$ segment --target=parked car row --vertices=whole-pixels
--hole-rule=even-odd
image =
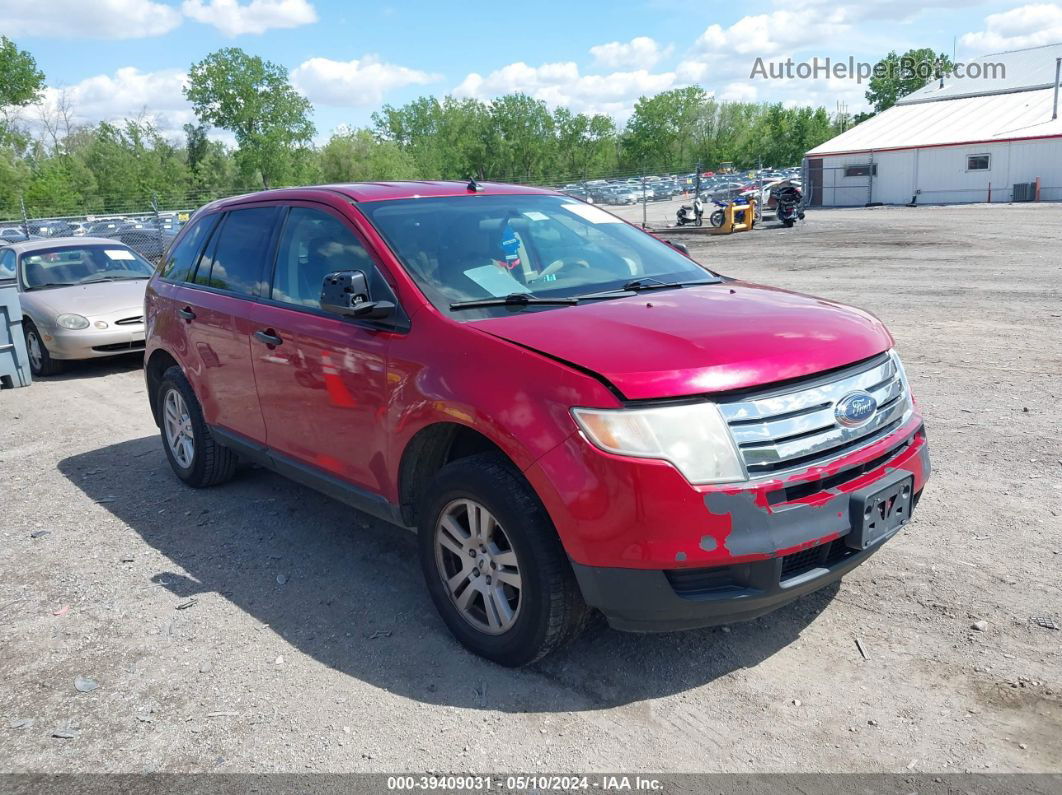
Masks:
[[[763,169],[738,173],[730,171],[718,174],[713,172],[661,175],[606,180],[598,179],[577,183],[568,183],[555,189],[562,194],[594,204],[617,205],[628,205],[642,202],[663,201],[695,193],[699,187],[702,200],[707,201],[729,198],[751,189],[759,189],[766,183],[786,179],[798,179],[802,170],[798,167],[781,169]]]
[[[0,242],[12,243],[32,240],[77,237],[111,238],[128,246],[154,264],[158,261],[184,223],[179,214],[167,212],[159,215],[111,217],[107,218],[93,217],[82,220],[69,219],[35,220],[20,224],[8,223],[0,228]]]

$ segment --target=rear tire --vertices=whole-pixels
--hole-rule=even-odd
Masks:
[[[32,321],[25,319],[23,323],[25,340],[31,373],[35,377],[44,377],[57,374],[63,370],[63,362],[52,358],[46,346],[40,333]]]
[[[419,506],[418,539],[422,569],[431,599],[454,637],[474,653],[507,667],[518,667],[536,661],[573,639],[583,629],[588,611],[554,527],[532,488],[499,454],[479,454],[445,465],[429,486]]]
[[[201,488],[221,484],[233,476],[239,459],[234,452],[216,442],[203,418],[201,407],[188,381],[179,367],[173,366],[165,370],[158,387],[157,402],[163,446],[174,473],[190,487]]]

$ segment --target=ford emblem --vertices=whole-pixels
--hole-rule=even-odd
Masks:
[[[856,391],[846,395],[838,401],[835,407],[835,416],[839,424],[846,427],[856,427],[864,424],[873,416],[877,408],[877,401],[872,395],[865,391]]]

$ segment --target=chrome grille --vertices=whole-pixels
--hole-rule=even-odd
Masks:
[[[898,358],[891,352],[852,368],[841,371],[826,379],[813,379],[786,389],[767,390],[758,396],[746,397],[717,404],[741,453],[750,477],[769,475],[820,464],[881,437],[903,424],[910,416],[912,409],[909,390]],[[869,392],[877,401],[877,408],[867,421],[857,427],[845,427],[838,423],[834,411],[836,402],[857,389]]]
[[[144,320],[143,315],[139,316],[131,317],[121,319],[114,321],[116,325],[123,325],[142,324]]]

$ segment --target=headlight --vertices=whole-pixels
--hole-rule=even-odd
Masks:
[[[87,318],[81,315],[75,314],[61,314],[56,319],[56,324],[61,327],[72,330],[78,330],[87,328],[90,324]]]
[[[621,455],[670,461],[692,484],[722,483],[746,480],[746,475],[739,454],[728,428],[717,407],[711,403],[701,403],[638,409],[608,410],[573,408],[571,413],[589,441],[603,450]]]
[[[896,367],[905,395],[903,399],[907,401],[907,408],[904,413],[903,420],[908,418],[913,407],[914,397],[905,369],[898,354],[893,349],[891,356]]]

